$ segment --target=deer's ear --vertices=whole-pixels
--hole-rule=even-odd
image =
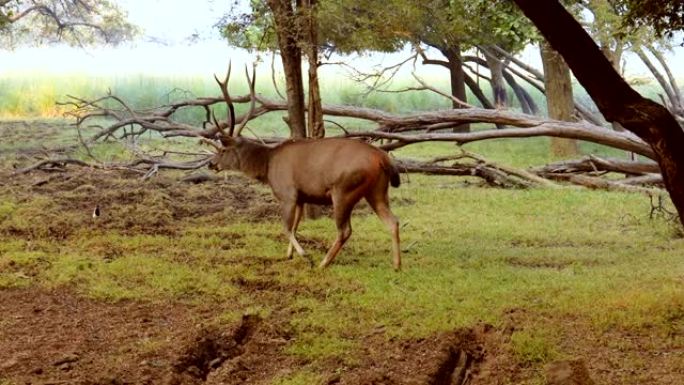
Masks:
[[[235,144],[235,140],[233,137],[225,135],[221,135],[220,137],[220,141],[224,147],[226,147],[231,146]]]

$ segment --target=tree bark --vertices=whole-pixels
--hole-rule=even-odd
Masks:
[[[607,120],[619,122],[628,130],[636,134],[652,147],[661,170],[666,188],[678,212],[681,222],[684,223],[684,150],[684,131],[675,118],[665,107],[641,96],[621,77],[591,38],[569,12],[556,0],[537,1],[533,0],[514,0],[524,13],[537,27],[552,47],[562,55],[578,80],[585,88]]]
[[[451,95],[460,100],[467,103],[467,98],[465,82],[465,75],[463,69],[460,49],[460,45],[454,45],[440,51],[447,58],[449,65],[451,91]],[[453,128],[453,132],[470,132],[470,126],[468,123],[464,123]],[[452,108],[457,109],[463,107],[455,101],[452,101]]]
[[[491,84],[494,100],[495,108],[506,108],[508,105],[508,98],[505,86],[505,83],[503,75],[503,63],[499,57],[495,56],[495,54],[489,50],[483,49],[484,56],[491,74]]]
[[[673,75],[664,57],[661,52],[660,52],[652,46],[649,46],[648,49],[654,56],[658,61],[663,68],[668,78],[670,86],[674,93],[675,99],[675,107],[673,111],[676,114],[684,114],[684,103],[682,97],[681,92]]]
[[[553,48],[544,41],[540,45],[540,50],[544,73],[547,107],[549,117],[556,120],[569,121],[573,121],[574,103],[570,72],[569,68],[563,59]],[[577,141],[572,139],[556,138],[551,138],[551,152],[553,156],[566,158],[577,155],[578,151]]]
[[[482,90],[479,86],[477,82],[471,77],[468,74],[464,73],[464,79],[465,83],[471,91],[480,102],[483,108],[488,109],[494,109],[493,104],[487,98]]]
[[[321,138],[325,136],[323,120],[322,104],[317,71],[319,66],[318,53],[318,37],[316,21],[316,0],[302,0],[302,9],[306,22],[307,39],[306,48],[306,53],[308,60],[308,87],[308,108],[307,112],[308,136],[312,138]]]
[[[302,59],[302,54],[301,49],[298,44],[299,29],[292,3],[288,0],[268,0],[268,4],[274,16],[277,38],[280,50],[282,62],[285,74],[288,103],[288,115],[286,121],[290,129],[291,137],[296,138],[301,138],[306,137],[306,127],[305,114],[304,91],[302,71],[301,63]]]
[[[507,83],[513,90],[520,104],[521,110],[526,114],[536,115],[539,113],[539,109],[531,96],[524,88],[519,85],[512,74],[508,71],[504,69],[503,75]]]
[[[637,48],[633,50],[646,66],[655,78],[667,96],[668,101],[674,112],[679,105],[677,98],[673,89],[660,72],[650,60],[646,55],[641,48],[637,47]]]

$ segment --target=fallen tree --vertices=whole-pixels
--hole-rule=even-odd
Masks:
[[[228,125],[227,120],[216,120],[213,111],[216,105],[224,103],[224,97],[202,97],[178,101],[150,109],[136,110],[116,95],[109,94],[94,101],[71,96],[66,104],[74,107],[69,114],[75,117],[81,143],[88,153],[92,162],[64,157],[42,159],[35,164],[14,172],[20,174],[40,169],[55,171],[70,165],[100,168],[133,170],[148,178],[163,168],[170,169],[193,170],[206,165],[209,153],[184,154],[185,158],[181,161],[171,156],[174,152],[152,155],[137,147],[136,140],[146,133],[155,132],[162,138],[193,139],[202,138],[215,139]],[[459,145],[488,139],[551,136],[589,141],[654,159],[655,153],[642,139],[627,131],[619,132],[587,122],[564,122],[505,110],[485,109],[474,107],[399,115],[375,109],[349,106],[327,105],[322,108],[329,122],[339,126],[343,132],[340,136],[383,141],[379,146],[389,151],[418,143],[433,141],[449,141]],[[405,172],[451,175],[474,176],[493,186],[523,188],[539,186],[558,188],[562,182],[588,187],[653,193],[653,186],[662,186],[657,164],[652,161],[631,161],[591,157],[522,170],[494,163],[478,155],[462,151],[458,154],[439,158],[427,162],[398,158],[399,167]],[[234,117],[248,130],[247,122],[268,113],[287,110],[287,102],[257,95],[252,86],[249,94],[231,98],[234,103],[250,103],[249,113]],[[88,148],[94,144],[111,140],[125,141],[135,159],[125,162],[104,162],[97,159]],[[333,121],[335,117],[353,118],[374,122],[375,129],[361,132],[348,129]],[[502,129],[489,129],[463,133],[441,132],[464,123],[489,123],[508,128]],[[181,121],[178,117],[181,111],[201,109],[204,119],[196,124]],[[577,176],[601,179],[607,173],[618,173],[631,178],[602,183]],[[82,130],[87,127],[91,129],[87,134]],[[269,141],[276,142],[283,139],[276,138]]]

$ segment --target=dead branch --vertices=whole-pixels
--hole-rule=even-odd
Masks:
[[[126,163],[119,162],[99,163],[89,163],[78,159],[70,158],[49,159],[40,161],[30,166],[14,171],[10,176],[17,176],[38,170],[49,171],[65,171],[68,164],[86,168],[101,169],[105,170],[110,169],[121,169],[138,172],[144,174],[143,179],[147,179],[155,174],[161,169],[168,169],[191,170],[201,168],[207,165],[209,161],[209,157],[203,157],[195,160],[184,162],[172,162],[162,158],[157,159],[145,157]]]
[[[532,172],[503,165],[490,161],[479,155],[469,152],[464,152],[464,154],[481,163],[522,179],[536,184],[540,186],[554,188],[558,188],[559,186],[551,181],[534,174]]]
[[[414,72],[411,73],[415,80],[420,83],[425,89],[429,90],[447,98],[451,101],[459,105],[463,108],[475,108],[475,106],[469,104],[464,101],[459,99],[452,95],[443,92],[429,85]]]
[[[650,185],[655,186],[664,187],[663,179],[661,174],[648,174],[644,175],[626,178],[619,181],[624,184],[631,185]]]
[[[611,172],[620,173],[628,175],[641,175],[651,173],[661,173],[658,164],[652,161],[633,161],[611,158],[603,158],[591,155],[578,160],[570,160],[558,162],[539,167],[532,169],[536,173],[575,173],[598,172]]]
[[[368,108],[328,105],[323,107],[324,115],[355,118],[375,122],[376,130],[366,132],[351,132],[345,129],[342,137],[358,137],[370,139],[390,139],[389,143],[379,146],[388,150],[426,141],[450,141],[460,144],[496,138],[516,138],[540,136],[550,136],[586,140],[654,158],[653,149],[629,131],[619,132],[585,122],[564,122],[503,110],[483,109],[468,105],[463,109],[453,109],[401,115]],[[218,133],[230,125],[228,120],[240,121],[240,131],[248,121],[269,112],[287,110],[287,102],[280,100],[271,100],[255,94],[253,78],[247,75],[250,86],[250,95],[226,98],[222,88],[221,97],[202,97],[172,103],[149,109],[135,110],[120,98],[112,94],[91,101],[72,96],[67,103],[75,107],[70,113],[76,117],[78,126],[85,125],[93,119],[107,119],[110,123],[101,127],[88,139],[82,138],[82,145],[113,138],[139,135],[146,131],[154,131],[165,137],[182,137],[216,139]],[[458,159],[469,159],[468,163],[441,164],[447,160],[455,161],[455,157],[437,159],[427,163],[405,160],[400,161],[400,167],[406,171],[447,175],[467,175],[479,177],[492,186],[513,187],[560,187],[556,180],[587,186],[600,184],[579,173],[591,174],[617,172],[644,178],[617,182],[609,181],[597,188],[620,189],[627,191],[643,191],[637,185],[658,183],[654,175],[660,172],[655,162],[634,162],[594,157],[526,170],[519,169],[495,163],[475,154],[463,152]],[[167,153],[160,157],[145,154],[137,147],[130,149],[136,160],[128,163],[89,163],[66,158],[43,161],[16,172],[16,174],[38,170],[63,169],[68,165],[109,169],[125,169],[139,172],[145,179],[153,176],[161,169],[193,170],[207,165],[207,157],[181,162],[166,159]],[[181,110],[199,108],[208,111],[217,103],[225,103],[227,99],[235,103],[249,103],[249,111],[236,118],[228,111],[227,121],[214,120],[213,124],[195,125],[176,121],[173,116]],[[431,133],[432,130],[454,127],[460,124],[481,122],[516,127],[507,129],[490,129],[466,133]],[[420,78],[416,79],[425,89],[436,90]]]
[[[663,194],[663,190],[655,188],[649,188],[631,185],[616,181],[592,176],[571,174],[547,174],[543,176],[556,180],[564,181],[592,189],[635,193],[639,193],[651,196],[655,196]]]
[[[481,164],[466,164],[456,163],[448,166],[442,165],[436,165],[432,163],[405,159],[400,159],[396,161],[397,166],[401,172],[408,173],[419,173],[433,175],[471,176],[481,178],[489,185],[494,187],[511,188],[525,188],[534,187],[534,184],[522,179],[516,178],[496,168]]]
[[[91,164],[77,159],[65,158],[61,158],[57,159],[49,159],[40,161],[30,166],[20,169],[16,170],[12,172],[11,176],[15,176],[25,174],[39,169],[44,170],[49,170],[62,169],[70,164],[83,167],[101,168],[101,166],[96,164]]]
[[[636,136],[625,132],[618,132],[582,123],[575,123],[555,121],[540,121],[538,125],[525,128],[514,128],[499,130],[488,130],[465,133],[450,133],[408,134],[376,131],[352,133],[348,137],[364,137],[378,139],[390,139],[395,141],[382,146],[383,149],[391,150],[405,146],[409,144],[430,141],[447,141],[461,144],[488,139],[501,138],[515,138],[541,136],[549,136],[584,140],[602,144],[639,154],[651,158],[655,158],[652,149]],[[429,114],[423,114],[420,120],[423,124],[432,123]],[[505,119],[495,119],[500,123],[514,122],[521,125],[520,121]],[[450,110],[457,116],[460,112],[468,112],[476,109]],[[496,110],[481,110],[481,112],[496,112]],[[474,121],[463,118],[461,121],[470,122]],[[514,117],[509,113],[504,113],[508,117]]]

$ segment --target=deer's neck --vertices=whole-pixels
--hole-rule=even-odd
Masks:
[[[271,148],[261,144],[252,142],[245,142],[238,148],[239,164],[240,162],[239,169],[248,176],[265,183],[268,173],[268,167],[272,150]]]

